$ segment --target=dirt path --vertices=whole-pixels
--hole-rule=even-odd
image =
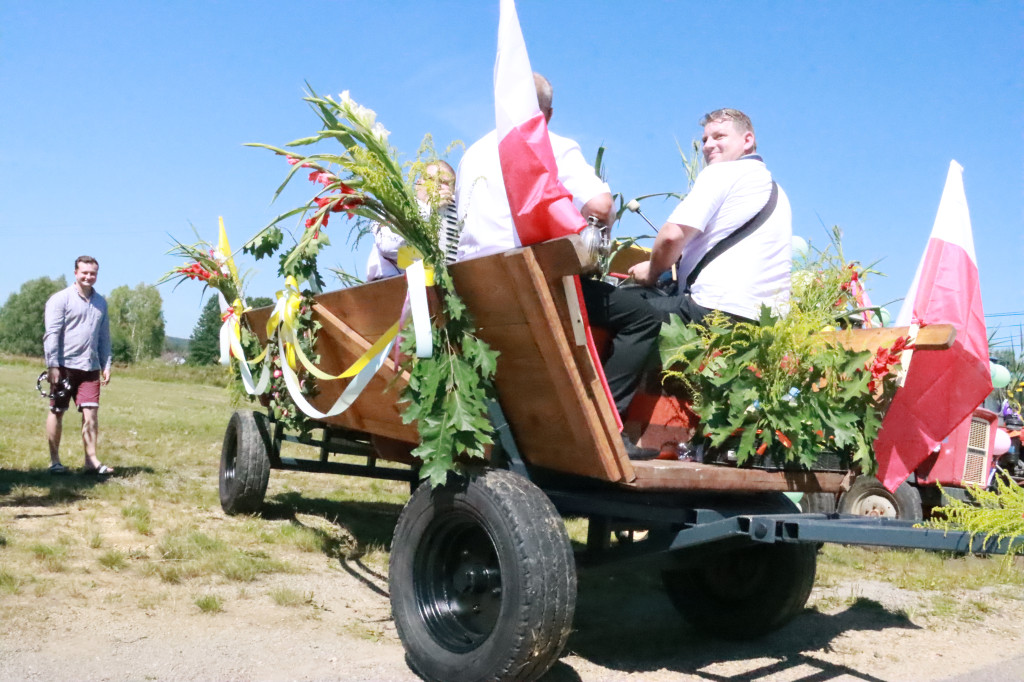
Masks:
[[[304,563],[302,573],[272,574],[240,587],[237,582],[202,587],[202,591],[222,594],[225,611],[206,615],[193,604],[199,586],[143,583],[104,570],[73,576],[73,589],[36,592],[30,589],[0,598],[0,680],[333,680],[400,681],[418,679],[407,666],[390,617],[386,577],[357,561],[340,561],[316,555],[297,555],[289,560]],[[905,592],[883,583],[867,581],[814,591],[810,604],[845,604],[822,613],[810,607],[785,629],[759,641],[738,644],[706,639],[682,622],[652,580],[636,577],[636,587],[622,583],[630,577],[582,575],[575,627],[566,653],[546,677],[546,682],[669,680],[746,681],[942,680],[1016,658],[1017,671],[1024,657],[1021,598],[962,593],[957,600],[984,598],[990,606],[981,620],[915,618],[915,605],[935,597],[927,592]],[[282,606],[268,595],[283,587],[305,595],[298,605]],[[626,592],[633,596],[627,603],[615,596]]]

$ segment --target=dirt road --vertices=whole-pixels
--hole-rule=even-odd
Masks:
[[[269,575],[240,587],[235,583],[202,586],[202,593],[216,592],[224,596],[223,612],[204,614],[194,604],[197,585],[143,584],[104,570],[75,575],[72,590],[26,591],[0,598],[0,680],[297,680],[400,681],[418,679],[407,666],[390,617],[386,576],[361,563],[308,555],[291,560],[308,562],[303,573]],[[944,680],[979,668],[1005,672],[1009,680],[1024,667],[1021,595],[959,594],[957,600],[984,599],[988,606],[982,619],[915,617],[916,606],[936,596],[927,592],[907,592],[872,581],[814,590],[808,609],[786,628],[762,640],[738,644],[707,639],[682,622],[650,576],[602,576],[582,575],[574,631],[564,656],[544,679],[548,682],[669,680],[746,681]],[[269,596],[284,587],[304,594],[300,604],[283,606]],[[33,510],[20,509],[23,522]]]

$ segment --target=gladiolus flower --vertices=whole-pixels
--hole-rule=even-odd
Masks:
[[[322,184],[327,187],[337,180],[336,177],[329,173],[318,171],[312,171],[309,176],[310,181]]]

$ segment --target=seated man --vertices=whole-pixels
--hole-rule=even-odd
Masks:
[[[783,313],[789,301],[792,235],[790,202],[774,181],[760,156],[756,155],[756,139],[750,118],[736,109],[719,109],[704,116],[703,153],[708,166],[699,174],[691,190],[659,230],[649,261],[630,267],[630,273],[640,285],[651,286],[676,263],[679,291],[667,297],[650,292],[648,300],[666,322],[673,313],[686,321],[701,321],[713,310],[719,310],[735,320],[757,321],[762,304]]]
[[[583,280],[583,292],[589,318],[593,325],[607,329],[613,334],[611,354],[602,365],[619,415],[624,415],[638,386],[643,368],[659,333],[661,324],[657,314],[647,303],[638,289],[619,289],[602,282]],[[491,131],[468,149],[460,162],[456,187],[456,205],[463,227],[458,254],[459,260],[498,253],[521,245],[515,229],[504,184],[498,152],[497,131]],[[614,204],[607,184],[600,179],[584,158],[578,144],[570,139],[548,132],[559,173],[559,180],[573,196],[574,203],[585,218],[593,216],[610,228],[615,219]],[[542,75],[534,74],[540,110],[549,122],[552,112],[552,87]],[[638,448],[623,434],[624,445],[630,458],[647,459],[657,456],[657,450]]]
[[[455,182],[455,172],[449,164],[441,159],[427,165],[422,173],[415,181],[416,193],[421,215],[425,218],[431,214],[431,203],[443,204],[452,200],[452,189]],[[385,225],[375,224],[372,229],[374,237],[374,244],[368,257],[366,282],[401,275],[403,270],[398,266],[398,251],[406,242]]]

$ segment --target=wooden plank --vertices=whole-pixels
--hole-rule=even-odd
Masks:
[[[908,335],[910,331],[910,327],[885,327],[887,328],[855,329],[830,332],[823,332],[823,336],[829,337],[850,350],[857,351],[869,350],[873,351],[880,347],[888,347],[899,338]],[[954,326],[949,324],[939,324],[920,327],[914,349],[921,350],[944,350],[952,347],[956,336],[956,330]]]
[[[769,491],[804,492],[840,492],[847,473],[831,472],[796,472],[772,471],[669,460],[633,461],[636,478],[628,487],[641,490],[665,492],[680,491],[750,492]]]
[[[547,461],[546,457],[537,457],[528,451],[524,454],[534,464],[557,470],[613,481],[624,479],[623,473],[594,404],[582,380],[561,320],[558,316],[550,291],[532,251],[518,250],[505,254],[505,262],[516,286],[514,291],[534,333],[534,337],[562,410],[560,415],[549,415],[553,419],[561,417],[570,437],[558,448],[559,456],[556,461]],[[536,396],[512,394],[503,400],[503,404],[512,400],[533,400]]]

